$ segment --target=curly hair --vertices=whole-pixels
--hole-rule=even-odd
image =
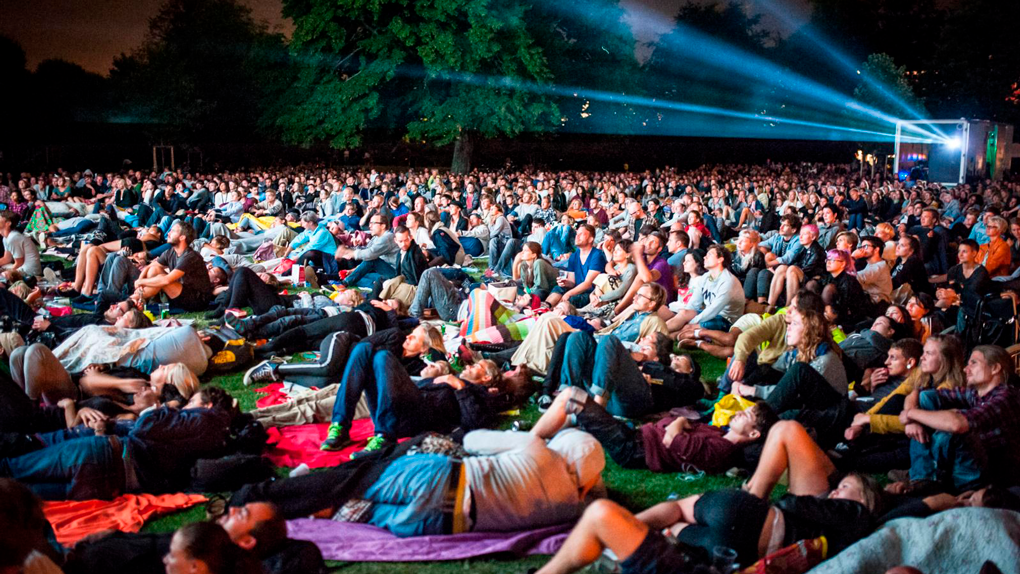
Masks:
[[[823,313],[796,308],[792,311],[802,318],[804,326],[804,331],[799,343],[796,347],[797,351],[796,361],[809,363],[817,357],[817,352],[820,345],[826,344],[828,350],[835,353],[840,358],[842,349],[833,341],[831,328]]]

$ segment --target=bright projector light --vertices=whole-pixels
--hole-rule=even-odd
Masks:
[[[962,143],[961,139],[958,137],[954,137],[945,141],[944,144],[950,149],[957,149],[961,147]]]

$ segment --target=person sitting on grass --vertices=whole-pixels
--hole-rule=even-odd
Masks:
[[[135,297],[141,301],[151,299],[162,293],[169,299],[173,307],[187,311],[205,311],[213,297],[213,290],[204,261],[199,253],[190,248],[195,238],[195,230],[187,222],[178,222],[172,226],[167,236],[167,242],[171,247],[143,270],[140,278],[135,281]]]
[[[692,422],[681,416],[667,416],[653,423],[647,423],[636,429],[612,416],[583,389],[572,387],[560,393],[533,428],[533,432],[541,436],[551,435],[561,428],[574,425],[596,437],[617,464],[628,469],[648,469],[654,472],[688,472],[693,468],[712,473],[722,472],[733,466],[742,447],[765,437],[778,418],[767,404],[759,402],[754,406],[737,413],[730,421],[728,430],[700,422]]]
[[[825,455],[813,445],[797,444],[783,435],[796,433],[795,429],[783,428],[796,425],[800,430],[799,440],[811,441],[797,423],[785,421],[770,430],[765,449],[775,458],[763,475],[763,491],[777,468],[789,467],[791,477],[790,492],[774,503],[744,490],[726,489],[661,503],[635,515],[616,503],[604,498],[591,504],[559,550],[537,574],[562,574],[578,571],[599,558],[606,547],[615,554],[624,574],[652,572],[694,572],[696,565],[707,564],[718,547],[735,550],[740,565],[751,565],[760,558],[798,541],[825,536],[831,556],[871,533],[882,502],[881,490],[873,478],[856,474],[847,475],[830,491],[830,472],[823,460]],[[802,462],[796,455],[810,450],[816,458]],[[670,543],[662,531],[668,529],[681,544]]]
[[[1007,381],[1014,370],[1010,355],[1000,347],[980,344],[973,351],[965,368],[966,388],[921,391],[916,405],[906,405],[899,418],[906,426],[906,434],[911,438],[910,453],[911,462],[910,483],[896,483],[886,488],[891,492],[901,493],[941,487],[953,492],[962,492],[991,482],[1014,481],[1020,467],[1020,392]]]

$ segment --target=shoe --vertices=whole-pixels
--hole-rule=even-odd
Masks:
[[[95,300],[94,296],[83,294],[81,294],[71,299],[71,303],[84,304],[91,303]]]
[[[43,269],[43,275],[46,282],[50,284],[56,284],[60,283],[60,279],[52,268],[47,267]]]
[[[243,378],[243,385],[248,386],[254,383],[270,383],[279,381],[275,369],[277,365],[270,361],[266,360],[257,364],[246,372]]]
[[[298,307],[306,309],[310,309],[314,308],[313,305],[312,295],[307,292],[302,292],[298,294]]]
[[[320,446],[320,451],[338,451],[348,446],[352,443],[349,433],[343,426],[338,423],[331,423],[328,428],[326,440]]]
[[[537,399],[536,403],[540,412],[543,413],[547,412],[553,403],[553,398],[548,395],[542,395]]]
[[[382,435],[375,435],[370,437],[365,448],[352,454],[351,457],[353,459],[361,457],[381,450],[387,447],[391,444],[391,440]]]
[[[319,282],[314,268],[309,264],[304,265],[304,276],[306,284],[311,288],[317,290],[320,288]]]
[[[236,315],[232,313],[224,313],[222,319],[225,326],[229,327],[235,331],[239,334],[242,334],[239,325],[241,322],[241,318]]]

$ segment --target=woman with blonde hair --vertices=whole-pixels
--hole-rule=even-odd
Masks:
[[[984,266],[990,277],[996,277],[1009,275],[1011,259],[1010,247],[1007,241],[1003,239],[1003,235],[1010,229],[1006,219],[998,216],[990,217],[986,227],[986,233],[989,238],[989,242],[980,246],[978,254],[978,263]]]

